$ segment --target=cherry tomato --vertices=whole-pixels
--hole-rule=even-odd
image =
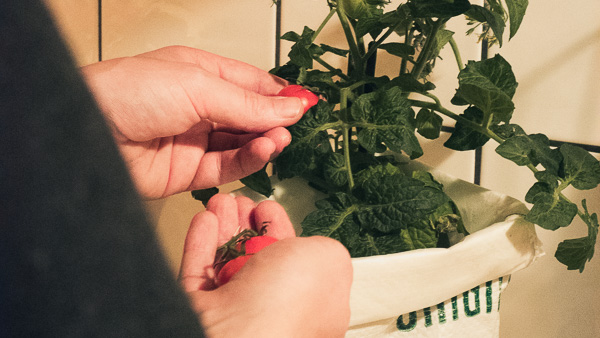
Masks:
[[[318,96],[313,93],[307,89],[300,85],[291,85],[282,89],[278,94],[279,96],[294,97],[302,98],[306,99],[307,104],[305,105],[304,112],[305,113],[313,106],[317,104],[319,100]]]

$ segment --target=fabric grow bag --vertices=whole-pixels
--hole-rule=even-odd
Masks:
[[[464,181],[427,167],[417,161],[410,161],[404,168],[407,173],[414,170],[428,170],[444,186],[444,190],[457,204],[470,235],[447,249],[438,248],[422,249],[401,253],[352,259],[354,273],[350,297],[351,319],[347,337],[398,337],[409,336],[442,337],[454,336],[465,337],[498,337],[500,295],[508,284],[511,274],[528,266],[544,254],[533,224],[525,221],[522,215],[529,211],[524,204],[513,198]],[[297,178],[280,181],[272,177],[274,192],[270,199],[277,201],[286,209],[297,233],[301,232],[301,223],[307,214],[315,209],[314,202],[326,196],[309,187],[303,179]],[[244,187],[232,193],[246,195],[257,202],[267,198]]]

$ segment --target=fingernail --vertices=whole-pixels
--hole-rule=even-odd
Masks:
[[[289,98],[282,98],[282,100],[286,100],[288,102],[285,106],[278,110],[279,115],[286,118],[293,118],[305,112],[305,107],[306,107],[308,103],[309,102],[305,99],[294,100],[298,103],[294,104],[291,104]]]

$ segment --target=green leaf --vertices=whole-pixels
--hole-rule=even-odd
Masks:
[[[288,81],[292,83],[296,83],[296,81],[300,74],[300,67],[294,63],[288,62],[288,63],[270,70],[269,73],[273,74]]]
[[[357,173],[356,188],[351,195],[339,192],[332,194],[327,198],[316,203],[317,209],[306,217],[302,224],[304,236],[320,235],[335,238],[345,245],[353,257],[392,253],[410,249],[416,247],[436,247],[437,235],[429,220],[430,215],[450,199],[441,191],[418,180],[404,175],[400,169],[391,164],[387,164],[374,166]]]
[[[244,185],[258,193],[262,194],[266,197],[270,197],[273,191],[273,190],[269,176],[266,171],[266,166],[260,170],[252,174],[241,179],[240,180]]]
[[[460,121],[455,124],[455,129],[448,140],[444,144],[444,146],[450,149],[461,151],[472,150],[476,149],[484,145],[489,139],[489,137],[473,129],[466,124]],[[483,112],[476,107],[472,106],[466,109],[460,116],[475,123],[480,124],[483,120]]]
[[[422,83],[409,74],[402,74],[391,80],[388,84],[384,87],[388,89],[393,87],[397,87],[405,92],[412,92],[425,93],[436,88],[433,83],[429,82]]]
[[[379,14],[374,15],[369,17],[365,17],[359,20],[356,25],[355,29],[355,33],[358,37],[362,37],[366,35],[366,34],[370,34],[374,40],[388,25],[381,21],[383,15]]]
[[[416,125],[418,133],[424,137],[428,139],[435,139],[439,137],[442,125],[443,120],[440,116],[428,109],[423,108],[418,112],[416,119]]]
[[[510,39],[514,36],[518,30],[521,24],[528,6],[529,2],[528,0],[505,0],[508,9],[510,21]]]
[[[344,56],[344,57],[350,52],[346,49],[342,49],[330,46],[325,44],[321,44],[320,47],[323,51],[332,53],[339,56]]]
[[[441,28],[435,36],[435,46],[431,54],[434,58],[438,56],[440,52],[446,44],[448,44],[452,38],[454,34],[454,32],[448,30],[442,29]]]
[[[560,147],[560,152],[564,159],[563,168],[565,180],[577,189],[582,190],[593,189],[600,184],[600,163],[592,155],[582,148],[568,144],[562,144]]]
[[[415,49],[413,46],[403,43],[391,42],[393,43],[388,43],[380,45],[379,48],[382,49],[391,54],[402,58],[408,58],[413,55],[415,54]]]
[[[498,13],[492,9],[490,9],[480,6],[476,5],[472,5],[466,15],[478,21],[483,23],[487,23],[492,30],[501,48],[502,45],[502,39],[505,27],[505,23],[501,13]]]
[[[567,270],[578,270],[583,273],[586,262],[592,259],[594,248],[594,243],[591,242],[588,237],[582,237],[584,238],[569,239],[559,243],[555,256],[557,260],[567,266]]]
[[[206,206],[210,198],[215,195],[218,194],[219,190],[216,186],[212,188],[195,190],[191,191],[191,194],[193,198],[202,202],[204,206]]]
[[[454,201],[448,199],[448,201],[440,206],[433,212],[429,216],[428,221],[422,221],[422,228],[428,228],[435,229],[440,233],[455,231],[458,231],[459,233],[468,234],[461,217],[460,212]],[[426,171],[421,171],[417,170],[417,171],[412,172],[412,177],[422,182],[427,186],[443,191],[443,185],[435,180],[432,174]]]
[[[407,5],[411,11],[412,16],[416,18],[429,18],[433,17],[442,18],[448,18],[462,14],[469,10],[471,5],[468,0],[408,0]]]
[[[530,164],[536,166],[541,163],[546,170],[552,174],[557,175],[562,157],[560,153],[555,149],[551,149],[548,137],[542,134],[533,134],[531,135],[517,135],[507,139],[496,148],[496,152],[503,157],[512,161],[518,165],[522,166]]]
[[[578,209],[576,205],[563,199],[556,193],[552,193],[538,192],[533,199],[534,204],[530,211],[526,216],[526,220],[539,225],[544,228],[550,230],[555,230],[569,225],[577,213]]]
[[[325,161],[323,164],[324,173],[324,177],[327,181],[336,186],[340,187],[345,185],[348,181],[348,171],[345,164],[344,156],[339,153],[332,153],[325,157]]]
[[[352,19],[361,19],[366,17],[370,17],[378,15],[381,15],[381,7],[389,1],[386,0],[338,0],[338,6],[340,6],[346,15]]]
[[[431,248],[436,246],[437,242],[437,234],[434,229],[428,228],[423,228],[409,227],[409,228],[401,230],[400,235],[402,246],[402,251],[406,251],[420,249]]]
[[[359,130],[357,136],[359,144],[365,148],[368,152],[374,153],[378,152],[378,145],[383,143],[391,150],[397,152],[403,151],[412,158],[420,157],[423,152],[415,135],[415,125],[414,112],[409,101],[403,94],[402,90],[396,87],[385,90],[378,90],[374,92],[361,95],[354,103],[351,108],[351,114]]]
[[[430,213],[448,200],[447,196],[441,191],[426,185],[420,181],[404,175],[392,164],[373,167],[359,172],[356,177],[354,196],[366,204],[361,205],[356,214],[357,220],[361,227],[365,229],[373,229],[385,233],[396,231],[418,223],[424,219],[428,219]]]
[[[582,218],[588,227],[588,235],[582,238],[566,240],[560,243],[555,254],[557,260],[566,265],[568,270],[573,270],[578,269],[581,273],[584,270],[586,262],[591,260],[593,256],[599,227],[598,217],[596,213],[590,214],[587,208],[586,200],[582,200],[582,204],[584,211]]]
[[[487,115],[492,114],[496,120],[508,122],[510,119],[514,110],[514,105],[512,101],[517,85],[515,78],[510,65],[500,55],[496,55],[492,58],[475,62],[470,60],[466,67],[459,74],[459,87],[456,93],[463,100],[477,107]]]
[[[525,197],[525,201],[528,203],[532,203],[533,204],[537,195],[542,193],[545,194],[553,194],[554,190],[556,189],[557,185],[553,186],[545,182],[536,182],[528,191]]]
[[[286,33],[280,38],[295,42],[296,43],[292,46],[288,55],[290,62],[300,67],[312,68],[313,64],[313,56],[317,56],[322,55],[325,51],[320,47],[312,43],[312,39],[315,32],[310,28],[305,26],[301,35],[293,32]]]
[[[276,159],[277,174],[280,179],[301,176],[310,170],[315,169],[317,164],[322,156],[332,152],[327,130],[334,127],[337,120],[333,114],[333,106],[326,102],[321,100],[316,106],[312,108],[304,115],[300,121],[288,128],[292,136],[292,142],[282,152]]]

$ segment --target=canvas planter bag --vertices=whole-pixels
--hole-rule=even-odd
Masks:
[[[354,272],[350,297],[351,319],[347,337],[449,337],[498,337],[500,295],[508,284],[511,274],[526,267],[543,254],[540,242],[536,235],[534,225],[524,220],[523,216],[528,210],[524,204],[513,198],[458,179],[427,167],[413,160],[403,168],[408,172],[415,170],[428,170],[444,187],[445,192],[452,198],[459,208],[464,223],[470,235],[447,249],[440,248],[422,249],[401,253],[352,259]],[[315,209],[314,202],[326,196],[309,187],[304,180],[297,178],[282,181],[272,178],[274,193],[269,199],[277,201],[286,209],[297,232],[301,232],[300,224],[307,214]],[[244,187],[232,193],[247,196],[258,202],[266,198]]]

